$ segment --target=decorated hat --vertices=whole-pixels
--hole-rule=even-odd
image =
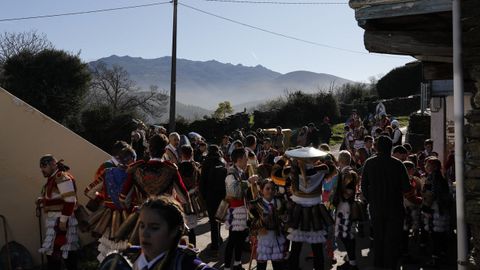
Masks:
[[[284,153],[290,158],[299,159],[303,159],[320,158],[325,156],[328,155],[328,152],[322,151],[316,148],[312,147],[301,147],[303,148],[299,148],[287,151]]]

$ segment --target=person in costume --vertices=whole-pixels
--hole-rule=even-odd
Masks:
[[[226,228],[229,232],[225,253],[225,257],[224,270],[230,270],[233,253],[235,254],[233,270],[242,270],[241,259],[242,247],[248,235],[246,196],[249,186],[249,181],[252,185],[258,180],[257,176],[253,175],[246,181],[245,171],[247,167],[248,160],[247,151],[243,148],[232,150],[231,158],[234,165],[228,169],[226,179],[225,177],[226,195],[226,199],[229,203],[229,208],[227,212],[226,223]]]
[[[110,159],[102,163],[96,171],[94,177],[94,181],[85,187],[84,193],[89,199],[98,201],[99,197],[95,194],[103,188],[104,171],[108,168],[116,167],[120,165],[119,158],[119,153],[125,148],[129,146],[125,141],[116,141],[113,146],[111,151],[111,155],[112,155]]]
[[[96,200],[101,201],[102,206],[97,211],[93,212],[89,218],[89,223],[92,235],[97,237],[100,236],[98,248],[99,254],[97,258],[99,262],[103,261],[107,254],[113,251],[125,250],[128,246],[128,242],[124,240],[122,241],[115,241],[115,236],[121,224],[126,220],[127,216],[130,211],[129,204],[122,204],[119,199],[119,195],[122,189],[124,183],[127,178],[126,170],[128,165],[135,161],[135,151],[130,146],[126,146],[115,156],[116,166],[104,169],[94,182],[99,183],[100,187],[96,193]]]
[[[450,228],[450,212],[453,206],[453,199],[449,190],[448,182],[444,177],[441,171],[442,166],[440,160],[431,156],[426,159],[425,169],[427,174],[427,177],[422,192],[424,200],[421,210],[423,215],[423,222],[425,231],[429,233],[433,242],[433,251],[431,260],[428,264],[433,265],[437,265],[440,259],[446,257],[446,247],[448,232]]]
[[[149,196],[164,195],[172,197],[180,203],[188,216],[191,212],[188,193],[179,173],[176,165],[168,161],[164,161],[165,148],[168,143],[166,136],[162,134],[156,134],[149,140],[149,151],[152,158],[147,162],[141,160],[135,163],[131,164],[127,170],[127,178],[123,186],[119,197],[121,203],[126,204],[129,197],[131,207],[140,206]],[[121,225],[117,234],[116,240],[125,239],[128,237],[130,243],[134,244],[138,242],[136,230],[138,230],[138,212],[134,211],[131,216]]]
[[[49,270],[62,269],[63,262],[68,270],[72,270],[77,269],[77,256],[76,252],[79,248],[79,241],[77,231],[78,223],[75,217],[74,212],[77,203],[76,188],[74,178],[68,171],[69,167],[63,164],[62,161],[58,161],[51,155],[46,155],[40,158],[40,166],[43,176],[47,178],[47,181],[43,188],[41,195],[37,201],[43,208],[46,215],[45,225],[46,231],[44,240],[42,246],[39,251],[47,256],[47,265]]]
[[[265,179],[258,182],[261,197],[251,202],[250,206],[252,214],[255,218],[251,228],[251,234],[255,235],[257,240],[256,250],[257,270],[265,270],[267,266],[267,262],[271,261],[274,270],[284,269],[284,262],[287,252],[286,239],[283,228],[284,227],[283,218],[286,208],[285,202],[281,196],[276,196],[275,191],[276,187],[273,181],[269,179]]]
[[[322,245],[326,241],[327,227],[333,224],[333,220],[322,202],[322,184],[324,177],[328,174],[329,170],[326,165],[316,166],[321,157],[328,154],[312,147],[305,147],[288,151],[284,154],[293,159],[290,173],[292,194],[290,198],[292,202],[289,212],[289,226],[287,238],[292,242],[290,255],[288,264],[290,269],[298,269],[299,265],[299,258],[303,243],[307,243],[311,244],[314,257],[313,259],[314,269],[318,270],[324,267],[323,249]]]
[[[174,132],[169,134],[169,142],[165,149],[164,158],[165,160],[170,162],[174,164],[178,164],[180,161],[180,155],[178,151],[178,148],[180,144],[180,135],[176,132]]]
[[[359,181],[358,175],[351,169],[348,168],[341,171],[339,177],[337,185],[337,190],[335,191],[333,203],[336,209],[335,214],[335,235],[338,241],[339,239],[344,244],[347,254],[344,264],[337,267],[340,270],[356,270],[358,269],[356,261],[355,249],[356,245],[355,235],[357,217],[354,216],[354,206],[355,195],[358,187]]]
[[[179,172],[189,194],[191,205],[193,212],[186,216],[187,226],[189,230],[188,233],[189,243],[196,245],[196,241],[195,228],[198,222],[198,217],[204,209],[203,202],[199,196],[200,164],[192,159],[193,153],[192,147],[188,145],[181,146],[181,161],[178,165]]]
[[[403,229],[402,250],[403,256],[408,255],[408,251],[410,232],[414,235],[418,235],[420,220],[420,207],[422,203],[421,190],[422,188],[421,183],[419,178],[414,175],[416,170],[414,162],[409,161],[403,161],[410,179],[410,184],[412,188],[411,192],[405,194],[404,202],[405,214],[404,226]]]
[[[161,196],[148,199],[141,207],[139,219],[139,235],[141,250],[141,254],[136,260],[133,267],[134,270],[206,270],[213,269],[199,259],[195,251],[185,246],[179,246],[179,243],[185,229],[185,225],[181,208],[175,200],[165,196]]]

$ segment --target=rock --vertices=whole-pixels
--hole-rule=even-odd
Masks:
[[[468,167],[467,169],[466,167],[465,176],[467,178],[480,178],[480,168],[478,167],[474,168]]]
[[[480,179],[476,178],[466,178],[465,181],[465,186],[466,192],[480,192]]]
[[[467,122],[476,123],[480,123],[480,110],[471,110],[466,114],[465,118],[469,121]]]
[[[468,200],[465,202],[466,222],[470,224],[480,224],[480,199],[474,199],[472,200]]]
[[[469,138],[470,139],[474,138],[475,139],[480,139],[480,125],[471,124],[467,124],[465,127],[465,136]]]

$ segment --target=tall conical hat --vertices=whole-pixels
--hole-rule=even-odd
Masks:
[[[288,157],[298,159],[304,159],[319,158],[328,155],[328,153],[320,150],[313,147],[301,147],[303,148],[299,148],[287,151],[285,153]]]

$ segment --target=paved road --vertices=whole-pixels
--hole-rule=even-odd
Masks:
[[[223,255],[225,248],[225,242],[221,247],[220,253],[218,258],[211,257],[208,253],[208,246],[210,243],[210,236],[208,218],[203,218],[199,221],[199,225],[196,229],[197,235],[197,248],[201,251],[200,256],[206,263],[218,269],[223,269]],[[370,241],[368,237],[357,237],[357,262],[360,269],[365,270],[374,270],[375,268],[371,266],[373,261],[373,252],[370,248]],[[428,260],[428,252],[426,248],[422,249],[413,243],[411,243],[410,255],[414,259],[401,268],[404,270],[417,270],[421,269],[426,270],[435,268],[422,267],[423,262]],[[441,267],[435,269],[456,269],[455,265],[456,251],[456,240],[453,235],[445,245],[449,246],[448,255],[446,261]],[[337,250],[333,253],[337,263],[332,265],[330,260],[325,262],[325,269],[337,269],[337,266],[343,264],[346,254],[341,243],[340,243]],[[300,259],[301,265],[301,269],[308,270],[313,269],[312,260],[307,258],[311,251],[309,245],[304,245]],[[242,257],[243,268],[248,269],[250,254],[244,251]],[[228,233],[222,224],[221,234],[223,239],[227,239]],[[252,263],[252,269],[256,269],[256,264],[254,260]],[[273,269],[269,263],[267,269]]]

